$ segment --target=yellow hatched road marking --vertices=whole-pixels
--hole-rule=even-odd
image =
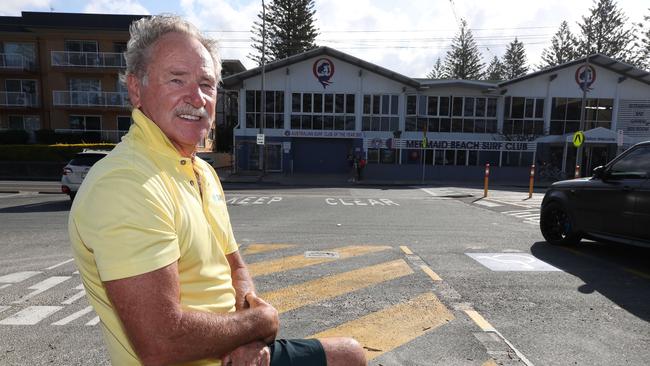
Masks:
[[[400,248],[404,253],[408,255],[412,255],[414,253],[406,246],[400,246]]]
[[[465,312],[482,330],[487,332],[490,331],[495,331],[495,328],[477,312],[474,310],[465,310]]]
[[[482,366],[497,366],[497,363],[492,359],[489,360],[482,364]]]
[[[279,290],[265,293],[260,296],[270,303],[281,313],[357,290],[379,283],[408,275],[414,272],[404,260],[399,259],[394,261],[387,262],[351,271],[325,277],[315,280],[283,288]]]
[[[261,253],[270,251],[283,249],[290,248],[298,246],[294,244],[252,244],[247,246],[243,253],[243,254],[248,255]]]
[[[281,258],[274,260],[252,263],[248,265],[249,273],[253,276],[260,276],[272,273],[280,272],[309,266],[357,256],[380,251],[391,249],[391,246],[349,246],[327,250],[338,252],[339,258],[307,258],[303,255],[298,255]]]
[[[426,265],[420,265],[420,268],[434,281],[442,281],[442,280],[431,268]]]
[[[367,360],[371,360],[404,344],[454,319],[453,315],[438,299],[433,293],[425,293],[408,301],[362,317],[328,330],[321,332],[309,337],[313,338],[334,337],[341,336],[352,337],[361,343],[366,351]]]

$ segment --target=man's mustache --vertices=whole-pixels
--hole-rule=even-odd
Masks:
[[[208,117],[208,113],[206,109],[204,107],[198,108],[193,107],[192,105],[186,104],[175,109],[175,113],[178,115],[190,115],[199,117],[206,118]]]

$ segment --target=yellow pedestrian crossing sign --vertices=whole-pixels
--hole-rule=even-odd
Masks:
[[[585,136],[583,132],[582,131],[578,131],[574,133],[573,138],[573,143],[576,148],[580,147],[583,144],[585,140]]]

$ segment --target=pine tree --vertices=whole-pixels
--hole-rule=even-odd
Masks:
[[[272,0],[265,8],[266,42],[266,62],[282,59],[312,49],[316,47],[315,40],[319,33],[315,25],[315,9],[314,0]],[[257,51],[247,57],[261,64],[262,57],[262,11],[258,15],[258,20],[254,22],[252,29],[252,47]]]
[[[494,57],[487,68],[485,75],[485,80],[494,81],[499,81],[505,79],[505,69],[503,63],[499,60],[497,56]]]
[[[594,0],[594,7],[590,9],[590,13],[587,17],[582,16],[582,23],[578,23],[581,29],[581,36],[579,40],[579,54],[584,57],[588,54],[600,53],[620,61],[629,62],[633,56],[632,48],[635,37],[635,33],[633,28],[624,26],[628,19],[620,9],[618,9],[614,0]]]
[[[563,21],[560,26],[559,30],[555,34],[552,39],[551,46],[543,50],[541,57],[542,61],[538,69],[542,69],[566,63],[575,59],[579,58],[577,50],[578,43],[576,37],[572,34],[566,21]]]
[[[470,29],[468,29],[466,21],[462,19],[460,29],[458,34],[452,43],[451,50],[447,52],[444,66],[446,77],[452,79],[465,79],[476,80],[481,78],[483,65],[479,51]]]
[[[523,43],[519,42],[516,37],[508,46],[505,54],[503,58],[504,70],[505,74],[504,75],[506,79],[513,79],[525,75],[528,70],[526,54]]]
[[[650,15],[646,15],[648,16],[644,16],[644,22],[638,24],[641,35],[635,45],[637,50],[636,57],[638,66],[646,70],[650,70]],[[647,9],[650,11],[650,8]]]
[[[426,75],[427,78],[432,79],[446,79],[444,66],[442,64],[440,57],[438,57],[435,64],[434,65],[433,69]]]

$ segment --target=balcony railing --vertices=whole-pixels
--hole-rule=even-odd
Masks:
[[[130,104],[127,92],[112,92],[90,91],[53,91],[53,105],[58,106],[87,107],[106,107],[129,108]]]
[[[59,134],[78,135],[83,135],[82,138],[87,138],[89,142],[120,142],[122,136],[123,136],[129,131],[125,130],[99,130],[77,129],[55,129],[55,133]]]
[[[112,68],[126,68],[126,62],[123,53],[90,52],[79,52],[57,51],[51,51],[51,62],[52,66],[79,67]]]
[[[38,96],[33,93],[18,92],[14,92],[0,91],[0,106],[19,107],[36,107],[39,105],[38,100]]]
[[[20,54],[6,53],[0,53],[0,69],[8,69],[27,70],[31,70],[35,69],[35,64],[34,60],[24,56]]]

